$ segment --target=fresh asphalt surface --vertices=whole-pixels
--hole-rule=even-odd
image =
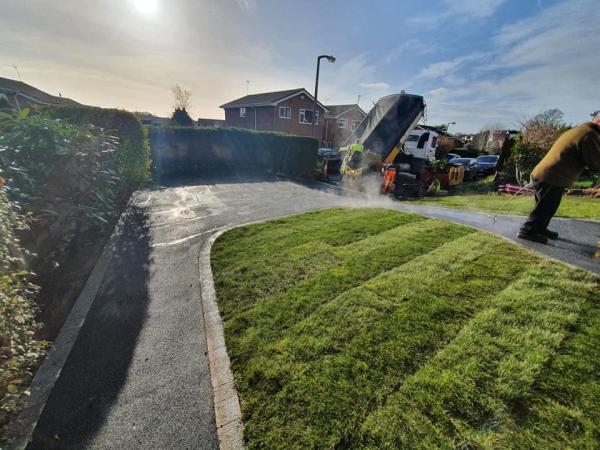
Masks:
[[[494,223],[488,215],[405,203],[348,192],[314,183],[303,183],[263,176],[189,179],[136,193],[129,209],[113,259],[80,334],[44,410],[29,448],[161,448],[218,449],[200,297],[198,258],[202,245],[211,234],[224,227],[305,211],[338,206],[377,206],[407,211],[475,226],[513,239],[523,218],[502,216]],[[599,223],[574,220],[554,220],[553,227],[563,237],[549,246],[519,241],[534,250],[600,274],[600,264],[591,258],[600,237]]]

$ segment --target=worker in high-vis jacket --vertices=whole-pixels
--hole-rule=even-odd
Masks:
[[[353,153],[362,153],[364,149],[364,147],[360,142],[358,138],[350,147],[350,152]]]
[[[535,205],[516,237],[542,243],[546,243],[548,239],[558,239],[558,233],[548,229],[548,224],[558,209],[565,190],[575,182],[586,168],[594,172],[600,172],[600,114],[597,114],[592,122],[582,124],[566,132],[558,138],[546,155],[534,169],[531,177],[534,185],[535,197]]]
[[[348,152],[346,164],[348,168],[352,171],[356,171],[362,169],[363,156],[364,146],[360,143],[358,139],[354,143],[349,146],[349,150]]]

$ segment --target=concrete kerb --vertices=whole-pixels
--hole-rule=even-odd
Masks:
[[[7,426],[8,449],[20,450],[25,449],[29,443],[50,395],[60,375],[70,353],[85,322],[86,318],[104,278],[107,269],[112,257],[114,249],[123,229],[124,221],[134,196],[132,195],[126,205],[112,233],[77,299],[52,346],[36,373],[29,388],[29,395],[22,399],[16,415]]]
[[[221,450],[236,450],[245,449],[243,434],[243,425],[238,393],[235,388],[233,375],[225,342],[222,319],[218,307],[210,259],[212,246],[219,237],[228,231],[238,228],[294,216],[300,213],[287,214],[225,227],[212,234],[202,247],[199,258],[199,272],[201,292],[201,298],[210,374],[213,391],[213,402],[217,432]],[[316,208],[305,212],[316,211],[330,208]]]
[[[230,366],[230,362],[225,343],[222,320],[218,309],[210,259],[212,246],[218,237],[236,227],[227,227],[211,235],[202,248],[199,260],[199,272],[205,333],[207,344],[209,367],[213,392],[213,401],[216,426],[220,449],[225,450],[235,450],[244,449],[243,426],[241,412],[238,395],[234,385],[233,376]]]

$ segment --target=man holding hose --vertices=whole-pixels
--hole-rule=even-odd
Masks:
[[[546,155],[534,169],[531,176],[534,185],[535,195],[535,205],[516,237],[542,243],[546,243],[548,239],[558,239],[558,233],[548,230],[548,224],[558,209],[565,189],[571,186],[579,177],[586,167],[594,172],[600,172],[600,112],[594,118],[593,122],[585,123],[566,132],[558,138]]]

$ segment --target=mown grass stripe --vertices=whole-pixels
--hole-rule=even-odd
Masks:
[[[500,442],[512,447],[512,429],[521,409],[527,409],[532,387],[573,325],[577,322],[582,304],[591,297],[590,278],[579,280],[566,277],[570,270],[556,264],[540,263],[529,270],[525,276],[512,284],[492,300],[492,307],[481,312],[472,319],[452,342],[416,373],[406,380],[397,392],[389,396],[387,403],[366,420],[362,430],[362,445],[373,448],[470,447],[480,448],[501,447]]]
[[[380,209],[367,210],[363,209],[340,208],[331,210],[311,212],[296,216],[287,217],[267,222],[234,229],[220,237],[215,243],[212,250],[211,261],[214,268],[219,269],[219,263],[221,259],[226,259],[229,264],[238,260],[241,251],[251,251],[255,255],[271,254],[277,251],[282,251],[301,244],[317,240],[333,246],[341,246],[401,225],[424,220],[421,216],[410,214],[398,214],[390,210]]]
[[[274,343],[269,356],[262,354],[247,361],[250,379],[246,380],[251,389],[269,394],[253,396],[246,422],[248,436],[262,436],[268,447],[278,447],[294,441],[308,449],[319,441],[324,447],[349,446],[357,429],[371,409],[377,406],[392,387],[409,374],[458,333],[461,327],[474,312],[486,307],[488,296],[493,296],[499,288],[512,282],[525,267],[525,262],[514,265],[514,251],[493,258],[485,257],[506,244],[483,234],[459,238],[405,264],[402,268],[379,276],[374,280],[385,279],[393,284],[399,295],[379,297],[374,290],[360,287],[344,292],[330,302],[322,305],[309,316],[286,332],[284,338]],[[478,296],[471,296],[470,292],[475,284],[465,283],[450,296],[446,296],[442,285],[453,284],[471,275],[468,267],[479,258],[485,258],[478,266],[491,271],[497,267],[487,286],[482,286]],[[418,273],[422,273],[424,267],[432,273],[439,273],[440,277],[424,276],[424,282],[417,285],[409,281]],[[286,425],[283,429],[273,427],[272,419],[284,417]],[[267,403],[286,406],[284,410],[268,407]],[[268,386],[281,386],[280,391],[270,391]],[[261,368],[266,368],[267,376],[262,379]],[[316,441],[304,440],[306,433]],[[454,255],[450,263],[447,255]],[[255,424],[263,425],[256,430]]]
[[[254,228],[262,230],[267,224],[259,224],[230,231],[221,237],[214,246],[211,261],[215,275],[215,284],[220,300],[221,313],[226,320],[232,314],[251,308],[257,300],[285,291],[288,287],[339,264],[339,259],[334,253],[334,247],[344,244],[359,242],[372,235],[379,236],[392,228],[427,220],[422,217],[411,215],[402,215],[389,211],[377,210],[368,215],[362,210],[333,210],[332,217],[328,217],[319,212],[306,214],[311,218],[308,222],[303,216],[280,219],[269,223],[272,228],[256,236]],[[289,221],[299,220],[301,226],[290,227]],[[328,237],[320,240],[315,238],[315,234]],[[244,236],[246,228],[250,230],[246,238],[238,236]]]
[[[404,238],[404,245],[374,246],[370,252],[363,252],[363,257],[358,259],[350,253],[341,264],[295,285],[284,293],[262,299],[252,309],[236,311],[225,303],[220,308],[225,319],[227,342],[235,361],[236,352],[250,352],[260,347],[260,342],[266,339],[272,339],[307,315],[321,304],[330,300],[346,290],[359,285],[366,280],[394,267],[409,261],[417,255],[424,254],[453,239],[475,231],[465,227],[459,227],[440,221],[427,220],[397,227],[395,232]],[[370,247],[373,243],[372,241],[364,245]],[[358,245],[355,250],[361,249]],[[217,292],[219,296],[219,286]]]
[[[493,236],[438,221],[409,222],[383,229],[395,219],[391,216],[375,228],[363,228],[369,218],[367,213],[343,231],[344,243],[332,242],[325,226],[305,242],[303,237],[312,226],[305,217],[287,218],[285,224],[274,224],[280,235],[271,233],[268,224],[233,252],[237,239],[225,239],[218,270],[245,267],[218,287],[219,306],[226,312],[225,334],[245,417],[248,448],[596,448],[600,438],[600,288],[598,278],[538,258]],[[242,287],[258,274],[262,278],[254,295]],[[278,265],[300,275],[296,279],[281,277]],[[268,240],[285,238],[294,235],[282,248]],[[332,211],[340,219],[354,211]],[[326,222],[325,211],[311,220]],[[257,261],[265,267],[253,270]],[[253,252],[255,242],[261,251]]]

